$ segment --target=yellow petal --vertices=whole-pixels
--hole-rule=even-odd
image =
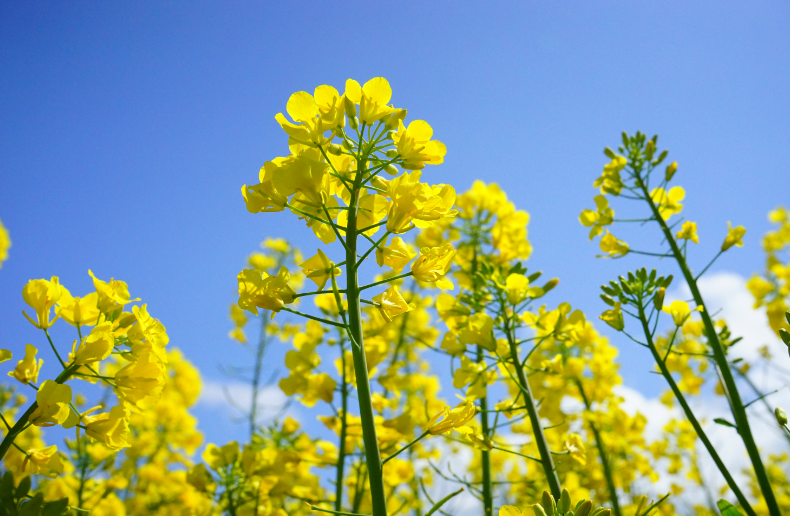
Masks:
[[[380,105],[388,104],[392,95],[392,90],[387,80],[381,77],[377,77],[366,82],[362,89],[366,96]]]
[[[4,362],[11,359],[12,357],[12,353],[8,350],[4,349],[0,349],[0,363]]]
[[[286,108],[287,111],[292,118],[297,121],[307,121],[317,116],[319,112],[318,107],[312,95],[303,91],[292,94],[287,103]]]
[[[354,102],[354,103],[359,104],[361,100],[362,89],[359,83],[352,79],[347,79],[345,87],[345,96]]]

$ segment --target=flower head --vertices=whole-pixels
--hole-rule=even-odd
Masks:
[[[335,266],[319,248],[317,254],[298,265],[303,269],[303,274],[317,285],[318,290],[323,290],[328,280],[333,276],[338,277],[341,273],[341,269]]]
[[[721,247],[721,251],[726,251],[734,245],[740,247],[744,246],[743,245],[742,239],[746,232],[746,229],[742,226],[738,226],[733,228],[731,223],[728,221],[728,233]]]
[[[402,121],[398,121],[398,131],[393,134],[393,138],[402,161],[403,168],[410,170],[416,170],[424,168],[425,164],[441,164],[446,153],[446,146],[442,143],[431,139],[433,132],[432,128],[427,122],[420,120],[413,120],[406,128]]]
[[[451,244],[446,244],[441,246],[432,248],[426,247],[420,250],[421,255],[412,265],[411,270],[415,278],[420,281],[431,283],[435,283],[438,288],[445,289],[452,289],[453,285],[451,281],[443,276],[449,271],[452,264],[452,260],[456,253],[456,251]]]
[[[81,422],[86,426],[85,431],[87,436],[92,439],[100,442],[112,450],[118,450],[132,445],[129,442],[130,434],[128,423],[128,412],[121,406],[116,406],[111,409],[109,413],[104,413],[93,416],[82,415]]]
[[[415,305],[407,303],[398,290],[396,286],[393,286],[371,299],[378,304],[378,308],[379,312],[388,323],[396,316],[410,311],[414,309]]]
[[[37,317],[37,322],[35,322],[23,311],[26,318],[36,327],[42,329],[48,329],[58,318],[57,314],[50,322],[50,310],[60,299],[66,289],[59,284],[59,277],[53,276],[49,281],[44,279],[30,280],[23,288],[23,298],[28,305],[35,310]]]
[[[25,356],[22,360],[18,361],[16,368],[7,374],[16,379],[22,383],[27,384],[31,382],[37,382],[40,369],[43,364],[43,359],[36,360],[37,348],[31,344],[27,344]]]
[[[458,429],[462,427],[476,415],[476,407],[473,402],[469,401],[452,409],[448,406],[431,418],[428,424],[428,433],[432,435],[436,435],[448,432],[453,429]]]
[[[377,247],[376,252],[376,261],[379,266],[390,266],[396,274],[400,274],[403,269],[417,254],[413,252],[410,246],[399,237],[395,237],[390,244],[385,247]]]
[[[245,269],[238,274],[239,296],[238,306],[258,316],[258,308],[270,310],[274,313],[279,312],[285,305],[293,302],[296,293],[288,284],[290,277],[287,268],[282,267],[276,276],[271,276],[267,273],[250,269]]]
[[[699,243],[697,232],[697,226],[695,222],[689,221],[685,221],[682,226],[681,230],[677,231],[676,238],[681,239],[690,240],[695,243]]]
[[[611,258],[619,258],[626,255],[630,250],[628,244],[623,241],[619,240],[613,235],[607,231],[606,231],[600,242],[600,249]]]
[[[42,449],[28,449],[24,464],[24,471],[29,473],[40,474],[53,478],[64,472],[64,466],[58,453],[56,444]]]
[[[71,387],[57,383],[51,380],[46,380],[40,386],[36,395],[37,407],[29,417],[29,421],[36,426],[47,427],[57,425],[62,425],[66,428],[70,428],[77,424],[79,417],[71,410],[70,405],[72,398],[72,392]]]

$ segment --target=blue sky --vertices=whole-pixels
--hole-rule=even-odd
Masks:
[[[448,149],[445,165],[428,169],[425,180],[465,190],[477,178],[500,183],[516,204],[533,216],[528,229],[535,252],[527,265],[562,281],[547,303],[568,301],[595,317],[602,309],[598,285],[643,263],[639,260],[603,261],[576,218],[582,209],[593,206],[593,183],[605,161],[601,148],[618,144],[620,131],[656,133],[680,165],[677,180],[687,191],[685,215],[698,222],[701,241],[693,261],[699,268],[717,251],[729,220],[747,227],[746,247],[727,253],[712,269],[747,276],[763,267],[759,238],[769,227],[765,214],[776,205],[790,203],[790,174],[787,163],[790,110],[790,9],[785,2],[722,2],[692,5],[687,2],[506,2],[334,3],[180,2],[119,2],[3,2],[0,9],[0,216],[14,243],[0,273],[0,341],[17,355],[28,341],[42,346],[42,335],[23,319],[21,289],[28,279],[56,276],[76,295],[90,291],[89,267],[101,278],[122,278],[167,327],[172,346],[180,347],[209,380],[222,381],[217,364],[244,363],[248,354],[228,338],[227,306],[234,299],[235,277],[246,257],[266,236],[287,236],[312,255],[318,240],[291,215],[249,215],[240,196],[241,184],[255,182],[262,163],[287,152],[285,136],[274,119],[292,93],[326,83],[341,88],[347,78],[387,77],[394,89],[393,102],[409,109],[409,117],[427,120]],[[662,386],[647,372],[650,358],[619,340],[626,383],[653,396]],[[244,433],[204,406],[197,411],[210,440]],[[620,234],[639,249],[657,246],[655,227]],[[62,324],[54,333],[65,348],[73,337]],[[674,273],[671,263],[644,263]],[[53,357],[49,357],[44,372],[55,374]]]

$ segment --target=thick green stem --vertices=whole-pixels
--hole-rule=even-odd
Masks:
[[[493,494],[492,471],[490,451],[481,450],[482,474],[482,491],[484,506],[484,516],[493,516]],[[488,419],[487,388],[486,392],[480,400],[480,406],[481,410],[480,414],[481,420],[482,433],[485,438],[489,438],[490,429]],[[478,344],[477,349],[477,358],[478,362],[483,362],[483,349]]]
[[[659,224],[687,283],[697,306],[702,307],[701,315],[709,345],[713,352],[717,370],[729,402],[736,426],[748,453],[759,485],[771,516],[780,516],[781,513],[751,430],[746,411],[738,390],[723,347],[718,337],[715,327],[699,290],[696,279],[692,274],[680,249],[672,233],[649,194],[646,184],[638,177],[638,182],[656,220]]]
[[[23,431],[27,424],[30,416],[36,409],[38,407],[37,402],[34,401],[30,406],[10,429],[0,444],[0,462],[2,460],[18,435]],[[55,382],[61,384],[65,382],[70,376],[76,367],[71,366],[67,366],[56,379]]]
[[[346,249],[348,320],[348,329],[353,340],[351,344],[354,364],[365,455],[367,465],[373,516],[387,516],[387,510],[382,471],[382,465],[376,433],[367,365],[363,338],[357,268],[357,217],[359,185],[363,174],[357,172],[348,212],[348,221],[346,233]],[[365,159],[359,159],[358,164],[358,172],[364,169]]]
[[[689,421],[706,448],[738,500],[749,516],[756,516],[748,501],[738,486],[707,436],[679,388],[654,343],[648,321],[640,301],[639,316],[648,346],[662,374],[666,380]]]
[[[613,512],[615,516],[622,516],[622,512],[620,507],[615,484],[612,474],[610,461],[606,451],[600,431],[594,423],[590,420],[589,425],[593,433],[603,468],[603,470],[610,496]],[[591,403],[587,397],[580,379],[576,378],[576,383],[583,401],[587,410],[591,412]]]
[[[503,302],[507,337],[513,365],[516,371],[518,380],[524,397],[527,410],[546,479],[549,485],[550,491],[555,500],[559,500],[562,492],[561,486],[546,438],[543,429],[530,387],[519,356],[514,334],[510,326],[510,321]]]

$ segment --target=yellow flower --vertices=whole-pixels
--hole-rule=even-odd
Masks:
[[[742,226],[732,227],[731,222],[728,222],[728,233],[721,247],[722,252],[727,250],[734,245],[742,248],[743,244],[742,239],[746,232],[746,229]]]
[[[515,306],[517,305],[526,299],[530,289],[529,286],[529,279],[522,274],[513,273],[508,275],[505,284],[505,290],[508,302]]]
[[[341,274],[340,268],[334,267],[324,252],[318,249],[317,254],[298,265],[303,269],[303,274],[317,285],[318,291],[323,290],[327,282],[334,274],[335,278]]]
[[[22,360],[18,361],[17,365],[14,371],[8,373],[8,375],[16,379],[20,382],[26,384],[38,381],[38,376],[40,369],[43,364],[43,359],[36,361],[37,347],[27,343],[25,356]]]
[[[570,457],[581,466],[585,466],[587,461],[585,446],[580,435],[576,433],[569,434],[564,442],[564,449],[569,452]]]
[[[7,259],[8,255],[8,250],[11,246],[11,242],[9,234],[7,230],[0,220],[0,268],[2,267],[2,263]]]
[[[111,313],[129,303],[135,301],[140,299],[131,300],[127,284],[122,281],[112,279],[108,282],[97,279],[90,269],[89,274],[93,279],[93,283],[98,295],[98,308],[102,313],[107,314]]]
[[[630,250],[628,244],[620,240],[619,240],[610,233],[606,231],[600,242],[600,247],[603,252],[608,254],[608,257],[615,258],[619,258],[626,255]]]
[[[248,211],[252,213],[267,212],[274,212],[283,211],[287,202],[287,196],[283,195],[277,191],[273,184],[272,179],[275,172],[279,169],[279,164],[286,160],[286,158],[276,158],[275,160],[265,163],[259,172],[259,183],[251,186],[243,185],[241,191]]]
[[[466,345],[479,345],[491,352],[496,349],[496,342],[493,335],[493,330],[494,320],[488,315],[482,312],[474,314],[470,317],[466,328],[462,329],[459,333],[459,338],[460,342]]]
[[[121,369],[115,374],[115,393],[123,403],[143,408],[147,405],[150,398],[158,398],[165,384],[165,373],[163,364],[151,352],[143,352],[130,363]]]
[[[607,324],[618,331],[622,331],[624,328],[624,320],[623,315],[621,309],[621,304],[618,302],[616,302],[611,310],[605,311],[599,318]]]
[[[116,406],[111,409],[109,413],[104,413],[93,416],[84,415],[81,420],[85,427],[86,435],[92,439],[101,442],[108,448],[112,450],[117,450],[131,446],[129,440],[131,436],[128,425],[128,412],[121,406]]]
[[[53,276],[50,281],[42,279],[34,280],[30,280],[23,288],[23,300],[36,311],[37,319],[35,323],[23,310],[23,315],[36,327],[42,329],[48,329],[58,318],[57,314],[50,322],[50,310],[61,297],[66,289],[59,284],[59,277]]]
[[[291,117],[296,123],[291,122],[280,112],[274,117],[289,136],[289,142],[310,146],[325,145],[330,143],[333,136],[325,137],[324,133],[342,125],[344,121],[343,116],[343,101],[336,89],[327,85],[322,85],[315,89],[315,96],[303,91],[292,94],[287,103],[286,110]]]
[[[216,471],[231,465],[236,462],[239,456],[239,447],[238,442],[234,441],[225,445],[221,448],[212,443],[209,443],[202,455],[202,459],[213,469]]]
[[[597,179],[592,186],[599,187],[602,194],[609,194],[618,195],[622,189],[623,185],[620,176],[620,171],[627,165],[627,158],[617,155],[610,151],[607,155],[613,160],[604,166],[602,176]]]
[[[662,311],[671,315],[676,326],[682,326],[686,320],[690,315],[692,311],[687,303],[683,301],[674,301],[668,306],[663,306]],[[701,311],[701,307],[697,307],[693,311]]]
[[[205,463],[199,463],[187,471],[186,481],[196,489],[201,492],[213,492],[216,488],[216,483],[211,475],[206,468]]]
[[[416,306],[407,303],[398,290],[396,286],[393,286],[371,299],[378,304],[377,308],[384,319],[389,323],[396,316],[413,310]]]
[[[451,409],[448,405],[440,412],[431,418],[428,424],[428,433],[432,435],[436,435],[448,432],[453,429],[458,429],[462,427],[476,415],[476,408],[473,402],[470,401]]]
[[[346,83],[346,91],[345,96],[351,101],[359,106],[359,118],[361,122],[369,125],[374,123],[392,112],[392,108],[387,105],[391,99],[392,91],[390,86],[387,80],[381,77],[377,77],[367,81],[362,88],[356,80],[348,79]]]
[[[31,473],[44,475],[50,478],[55,478],[58,474],[62,474],[64,470],[64,466],[58,453],[56,444],[48,447],[40,449],[28,449],[24,464],[24,471]]]
[[[72,351],[71,359],[74,364],[81,365],[89,365],[106,358],[112,352],[115,342],[112,323],[107,322],[94,327],[88,336],[82,339],[77,348],[76,341]]]
[[[589,236],[591,240],[603,231],[603,227],[612,224],[614,215],[614,211],[610,208],[606,196],[599,195],[594,198],[598,211],[584,210],[579,217],[580,223],[586,227],[592,226]]]
[[[698,244],[699,240],[697,234],[697,226],[695,222],[685,221],[682,226],[681,230],[676,233],[676,238],[690,240]]]
[[[70,293],[64,288],[63,294],[57,303],[56,314],[70,324],[74,326],[95,325],[98,319],[100,313],[98,309],[98,293],[94,292],[82,297],[72,297]]]
[[[72,392],[71,387],[57,383],[51,380],[46,380],[41,385],[36,395],[37,407],[29,417],[29,421],[36,426],[47,427],[60,424],[66,428],[70,428],[77,424],[79,420],[79,416],[73,412],[69,406],[72,400]]]
[[[0,363],[10,360],[13,356],[11,352],[11,351],[4,349],[0,349]]]
[[[437,165],[443,163],[443,158],[446,153],[446,146],[442,143],[431,139],[433,132],[432,128],[427,122],[420,120],[413,120],[407,127],[399,120],[398,129],[392,136],[401,159],[403,168],[409,170],[416,170],[424,168],[425,164]]]
[[[439,247],[430,248],[426,247],[420,250],[421,256],[413,263],[411,268],[414,278],[420,281],[431,283],[435,283],[438,288],[445,289],[453,289],[453,285],[451,281],[443,276],[449,271],[452,264],[452,260],[456,252],[451,244],[446,244]]]
[[[379,266],[389,266],[396,274],[400,274],[405,266],[418,254],[411,251],[411,247],[407,244],[399,237],[395,237],[390,244],[385,247],[378,247],[376,250],[376,261]]]
[[[272,316],[283,308],[285,304],[291,304],[294,300],[295,291],[288,284],[290,277],[287,268],[282,266],[277,276],[271,276],[267,273],[249,269],[242,270],[238,275],[239,295],[238,306],[258,316],[258,308],[273,311]]]
[[[412,228],[412,224],[421,228],[429,227],[431,223],[444,217],[456,216],[457,212],[452,209],[456,195],[452,186],[446,185],[437,185],[431,186],[420,182],[421,171],[418,170],[410,173],[405,173],[387,183],[387,194],[391,199],[388,210],[388,215],[386,228],[391,233],[401,234]]]
[[[139,307],[135,306],[132,310],[135,323],[128,331],[127,334],[132,350],[132,354],[136,356],[149,353],[153,354],[160,362],[167,363],[165,348],[169,341],[164,325],[157,319],[152,318],[147,310],[147,305],[143,305]]]
[[[327,174],[329,167],[318,150],[314,149],[305,149],[303,151],[282,160],[272,172],[272,183],[278,194],[289,197],[297,192],[303,194],[293,201],[296,208],[303,209],[304,204],[315,207],[319,207],[325,204],[328,191]]]
[[[681,186],[671,188],[668,193],[662,188],[656,188],[650,193],[651,198],[663,219],[667,220],[673,215],[681,212],[682,208],[681,202],[685,196],[685,191]]]

